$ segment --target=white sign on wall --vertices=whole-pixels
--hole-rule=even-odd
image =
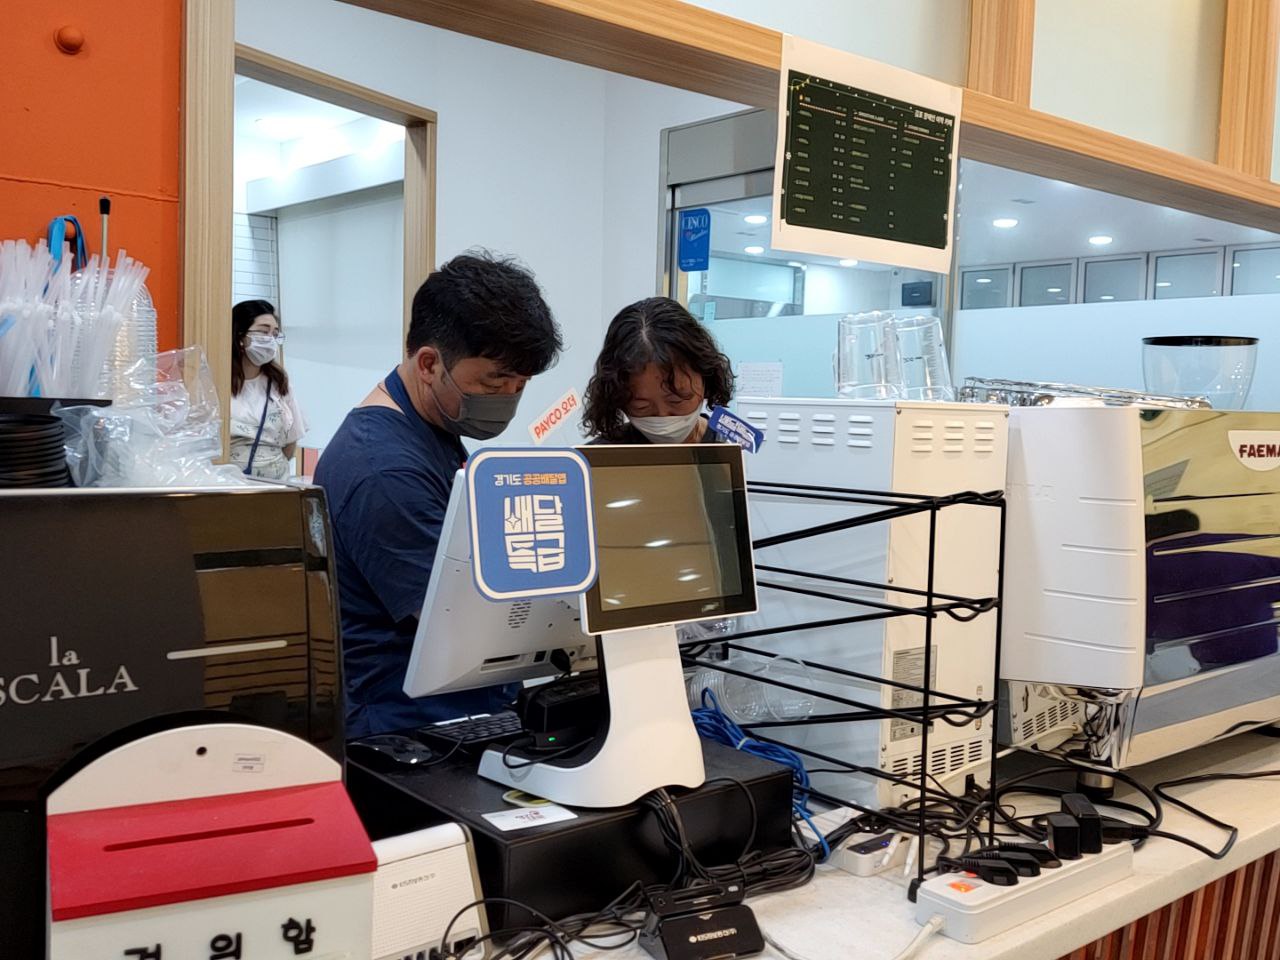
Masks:
[[[889,65],[786,35],[784,39],[779,101],[780,127],[776,154],[771,245],[777,249],[884,263],[941,273],[949,272],[951,261],[962,89]]]

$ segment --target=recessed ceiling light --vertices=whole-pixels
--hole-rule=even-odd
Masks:
[[[1057,294],[1062,292],[1062,288],[1058,287],[1050,287],[1045,291],[1053,294]]]
[[[1089,237],[1088,242],[1093,245],[1098,246],[1103,246],[1111,244],[1113,241],[1113,237],[1106,235],[1095,235]]]
[[[842,259],[838,262],[840,266],[848,268],[857,266],[859,262],[857,259]]]
[[[1001,229],[1009,229],[1017,226],[1019,222],[1016,218],[1005,217],[992,220],[992,226]]]
[[[1099,299],[1103,301],[1110,301],[1114,300],[1114,295],[1101,295]]]
[[[761,214],[750,214],[743,217],[745,223],[753,225],[760,225],[768,222],[768,216]]]
[[[1166,288],[1171,286],[1173,284],[1169,281],[1157,281],[1155,286],[1159,288]]]
[[[751,255],[759,255],[764,253],[764,246],[754,245],[744,247],[744,252]]]
[[[980,277],[976,279],[976,283],[981,284],[988,284],[992,282],[992,279],[988,277]]]

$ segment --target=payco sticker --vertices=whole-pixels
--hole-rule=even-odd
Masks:
[[[581,402],[576,390],[572,389],[529,425],[529,432],[535,444],[542,444],[548,436],[571,419],[581,406]]]

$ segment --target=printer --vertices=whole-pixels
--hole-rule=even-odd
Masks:
[[[50,793],[85,766],[120,745],[177,726],[200,723],[251,723],[294,735],[342,762],[342,699],[336,588],[326,507],[319,488],[258,484],[245,488],[0,490],[0,622],[4,623],[0,659],[0,926],[8,957],[45,956],[46,801]]]

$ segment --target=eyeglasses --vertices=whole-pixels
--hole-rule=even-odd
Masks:
[[[257,338],[265,340],[273,340],[278,344],[284,344],[286,338],[283,333],[273,334],[266,331],[250,330],[246,335],[252,338]]]

